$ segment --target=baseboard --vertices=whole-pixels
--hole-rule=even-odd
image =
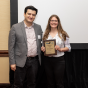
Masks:
[[[0,88],[10,88],[11,87],[10,83],[0,83]]]

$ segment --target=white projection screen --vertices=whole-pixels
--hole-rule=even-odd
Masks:
[[[18,0],[18,22],[19,22],[23,21],[24,17],[24,8],[29,5],[32,5],[38,9],[38,13],[35,20],[36,23],[41,25],[43,31],[44,33],[49,17],[53,14],[54,14],[58,15],[61,21],[62,26],[65,31],[69,34],[70,38],[70,43],[88,43],[88,0]]]

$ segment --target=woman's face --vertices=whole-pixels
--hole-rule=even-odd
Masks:
[[[56,17],[52,17],[50,21],[50,24],[51,28],[57,28],[58,24],[58,19]]]

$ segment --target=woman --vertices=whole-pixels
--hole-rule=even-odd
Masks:
[[[43,39],[43,41],[47,40],[56,39],[56,44],[55,48],[57,51],[57,55],[53,55],[47,56],[44,57],[44,63],[45,71],[47,76],[47,80],[48,88],[54,88],[55,85],[56,87],[57,88],[64,88],[63,80],[64,76],[65,63],[64,56],[64,52],[66,51],[70,51],[71,49],[69,41],[69,37],[68,35],[63,29],[61,25],[59,17],[57,15],[53,15],[49,18],[48,22],[47,27],[44,34]],[[41,49],[44,53],[45,51],[45,47],[43,46],[42,45]]]

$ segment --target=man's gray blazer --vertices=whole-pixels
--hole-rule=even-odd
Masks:
[[[27,44],[26,31],[25,33],[24,21],[21,22],[16,24],[12,26],[12,27],[9,34],[9,55],[10,65],[15,64],[17,65],[15,66],[23,67],[24,67],[24,66],[26,62],[28,49]],[[38,54],[40,63],[41,63],[41,48],[42,34],[42,30],[40,25],[34,23],[34,28],[36,37],[37,49]]]

